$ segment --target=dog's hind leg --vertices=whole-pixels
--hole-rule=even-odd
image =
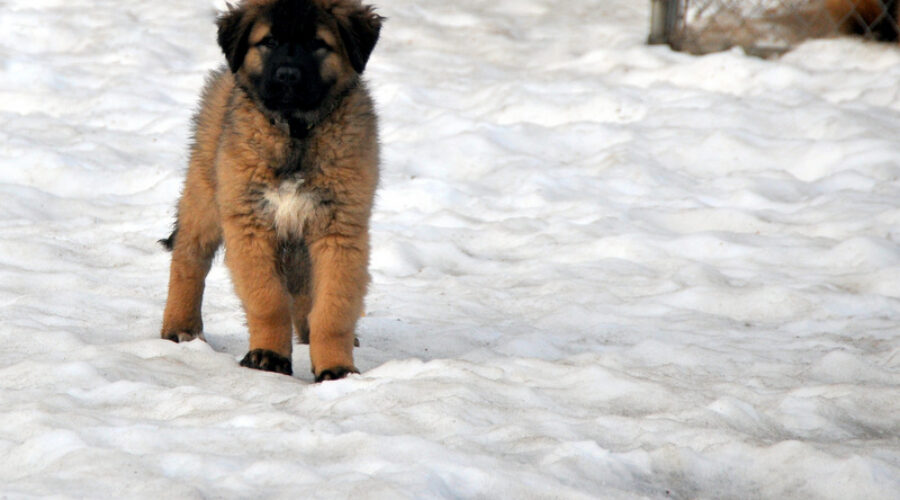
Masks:
[[[309,328],[308,315],[311,309],[312,305],[311,297],[307,294],[298,294],[292,296],[292,303],[291,314],[294,327],[297,337],[299,343],[304,344],[309,344]]]
[[[176,230],[171,238],[172,254],[168,292],[161,333],[161,337],[176,342],[187,341],[203,337],[203,324],[201,315],[202,299],[206,278],[214,255],[222,241],[222,231],[219,225],[212,189],[200,179],[200,171],[195,169],[189,172],[184,192],[179,203]]]
[[[279,271],[284,281],[287,290],[291,296],[290,307],[291,318],[298,341],[302,344],[309,344],[309,327],[307,318],[311,308],[310,283],[310,265],[308,248],[302,238],[282,240],[279,244],[279,256],[278,263]]]

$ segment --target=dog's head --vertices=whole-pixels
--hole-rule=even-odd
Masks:
[[[284,115],[315,110],[330,96],[336,95],[355,82],[364,69],[378,38],[382,20],[370,6],[363,5],[357,0],[246,0],[232,7],[218,19],[218,40],[237,82],[260,104],[270,110]]]

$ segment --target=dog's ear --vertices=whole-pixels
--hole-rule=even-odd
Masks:
[[[218,33],[218,42],[224,53],[232,73],[236,73],[241,66],[249,47],[250,24],[247,13],[244,8],[229,5],[228,10],[217,19]]]
[[[373,7],[356,4],[348,9],[336,9],[335,13],[340,36],[346,49],[351,65],[357,73],[362,73],[378,39],[382,23],[385,18],[375,13]]]

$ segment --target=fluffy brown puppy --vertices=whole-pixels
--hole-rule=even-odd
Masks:
[[[161,336],[177,342],[202,337],[201,307],[204,282],[215,252],[224,241],[227,265],[246,314],[250,337],[249,350],[240,365],[291,375],[292,324],[302,343],[309,343],[312,370],[317,381],[340,378],[356,370],[353,359],[354,327],[361,314],[368,280],[369,220],[378,177],[379,150],[373,102],[360,76],[378,39],[382,18],[356,0],[245,0],[218,18],[218,41],[227,58],[227,66],[211,74],[194,121],[194,138],[185,185],[178,207],[174,233],[162,243],[172,250],[169,286]]]

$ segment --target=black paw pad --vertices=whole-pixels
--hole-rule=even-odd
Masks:
[[[247,353],[240,363],[241,366],[256,369],[284,374],[288,375],[292,375],[292,364],[290,359],[273,351],[262,349],[256,349]]]
[[[315,380],[317,383],[329,380],[336,380],[344,378],[351,373],[359,373],[359,371],[352,367],[349,368],[345,367],[338,367],[323,371],[317,375]]]

